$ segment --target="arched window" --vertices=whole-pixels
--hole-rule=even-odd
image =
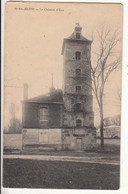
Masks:
[[[76,39],[80,39],[80,33],[76,33]]]
[[[81,91],[81,86],[76,86],[76,92],[78,95]]]
[[[81,58],[81,53],[77,51],[76,53],[75,51],[75,58],[76,60],[80,60]]]
[[[82,110],[81,109],[81,103],[77,103],[75,106],[75,110],[78,111]]]
[[[40,108],[40,121],[48,121],[48,108],[44,107]]]
[[[76,119],[76,127],[81,127],[82,126],[82,122],[79,118],[77,121]]]
[[[81,69],[76,69],[76,76],[80,76],[81,74]]]

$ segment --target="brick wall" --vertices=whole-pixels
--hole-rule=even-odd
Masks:
[[[85,126],[94,126],[93,102],[93,99],[91,85],[91,72],[90,65],[91,61],[90,60],[91,46],[89,42],[78,40],[69,40],[69,39],[64,43],[63,58],[64,62],[63,81],[64,104],[64,126],[69,127],[75,127],[76,125],[76,120],[79,120],[78,119],[82,121],[82,127]],[[74,110],[77,103],[81,103],[81,111]],[[76,60],[75,55],[76,52],[80,52],[81,54],[80,60]],[[81,87],[80,92],[76,92],[76,86],[80,86]],[[77,69],[81,69],[79,70],[81,71],[79,75],[75,74]]]
[[[23,128],[51,128],[62,127],[63,121],[62,116],[63,106],[58,104],[43,104],[28,102],[30,103],[25,102],[27,103],[23,103],[23,112],[22,114]],[[41,106],[47,107],[48,109],[48,121],[46,122],[40,121],[39,111]]]
[[[83,107],[81,107],[84,112],[90,112],[94,111],[92,109],[92,98],[94,97],[90,96],[83,95],[79,96],[81,95],[77,96],[72,94],[68,95],[66,95],[64,96],[65,100],[65,107],[67,111],[75,111],[75,106],[77,103],[81,103],[81,106]]]
[[[96,146],[96,132],[95,128],[87,128],[85,129],[63,129],[62,135],[63,147],[64,150],[90,150]]]
[[[82,122],[82,126],[86,126],[93,127],[94,125],[94,121],[93,123],[94,119],[94,113],[92,112],[88,113],[90,112],[87,113],[79,112],[80,113],[76,112],[78,113],[72,112],[67,112],[67,110],[65,115],[64,113],[64,127],[76,127],[76,120],[81,120]]]

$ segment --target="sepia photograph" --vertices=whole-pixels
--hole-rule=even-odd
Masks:
[[[25,2],[16,2],[6,2],[5,9],[5,39],[4,72],[4,100],[3,115],[4,119],[3,126],[3,180],[2,184],[4,188],[59,189],[119,190],[120,186],[120,151],[121,129],[121,115],[122,49],[123,15],[123,8],[122,4],[114,3],[85,3]]]

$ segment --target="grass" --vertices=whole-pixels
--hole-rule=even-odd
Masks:
[[[4,159],[3,166],[3,186],[5,187],[18,188],[49,188],[60,189],[118,189],[119,187],[119,177],[120,173],[119,170],[119,166],[114,165],[98,164],[81,163],[69,162],[47,161],[28,160],[16,159]]]

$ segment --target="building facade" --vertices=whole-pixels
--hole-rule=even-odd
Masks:
[[[92,41],[88,40],[81,35],[82,28],[77,24],[74,31],[70,37],[64,39],[62,48],[63,62],[63,86],[62,90],[57,90],[52,87],[50,90],[49,94],[48,94],[31,99],[25,99],[22,104],[23,104],[23,141],[24,145],[31,144],[36,144],[57,149],[70,150],[84,150],[91,149],[95,146],[96,142],[96,131],[94,125],[93,100],[91,85],[92,85],[91,78],[91,70],[90,66],[91,62],[91,47]]]
[[[76,25],[74,32],[69,38],[65,39],[64,40],[63,47],[62,51],[64,64],[63,65],[64,70],[63,73],[63,95],[65,111],[64,114],[64,126],[71,127],[83,127],[88,126],[93,127],[94,125],[93,102],[92,92],[91,85],[92,85],[91,80],[91,71],[90,66],[91,60],[90,62],[91,44],[92,42],[88,40],[81,35],[81,32],[82,28],[78,25],[77,27]]]

